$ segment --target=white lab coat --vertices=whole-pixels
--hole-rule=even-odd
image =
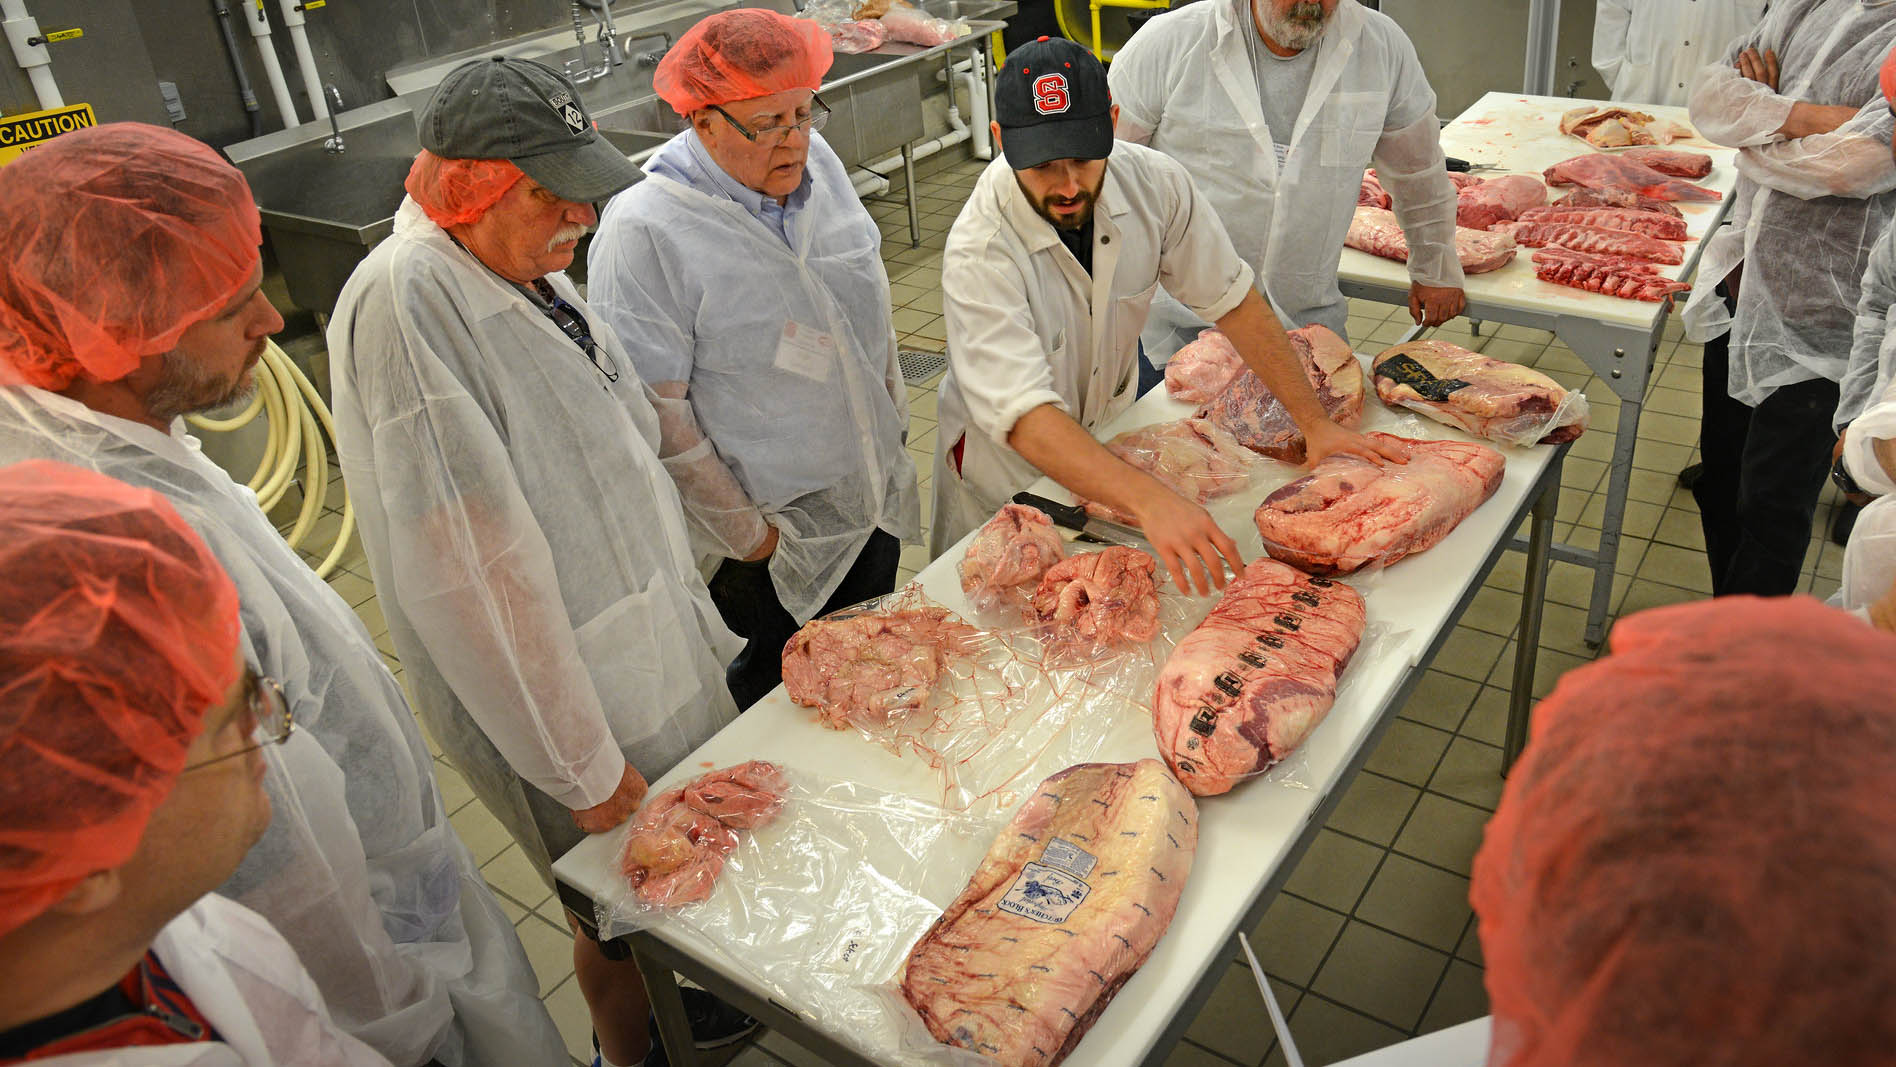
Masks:
[[[720,621],[694,563],[676,490],[657,458],[658,423],[631,360],[591,313],[601,363],[619,375],[613,383],[524,295],[456,245],[412,200],[403,200],[392,236],[370,253],[345,286],[329,328],[339,452],[383,608],[420,713],[450,758],[550,882],[550,863],[568,843],[565,811],[588,808],[612,797],[627,762],[654,779],[736,716],[722,673],[742,644]],[[585,315],[585,302],[563,273],[544,279]],[[547,801],[561,806],[541,832]]]
[[[247,489],[203,455],[178,421],[169,435],[143,424],[107,415],[56,394],[25,386],[0,389],[0,463],[48,457],[163,493],[215,553],[240,593],[246,660],[282,684],[299,728],[286,744],[265,749],[274,816],[270,827],[221,891],[268,917],[297,950],[343,1027],[399,1064],[505,1065],[562,1053],[563,1044],[538,996],[538,984],[515,934],[444,814],[433,777],[433,762],[398,686],[353,610],[286,545]]]
[[[937,555],[990,517],[1008,498],[1040,476],[1006,441],[1018,419],[1045,403],[1060,408],[1091,433],[1121,413],[1136,400],[1137,340],[1161,282],[1202,318],[1215,321],[1236,308],[1250,292],[1254,278],[1181,165],[1152,149],[1115,141],[1093,216],[1094,240],[1090,277],[1029,202],[1003,157],[986,167],[947,238],[942,273],[949,365],[940,393],[931,550]],[[964,456],[958,472],[949,457],[960,440]]]
[[[1765,0],[1597,0],[1591,63],[1608,85],[1610,98],[1619,103],[1685,106],[1696,71],[1708,64],[1720,62],[1732,40],[1758,27],[1767,6]]]
[[[820,136],[811,134],[807,200],[787,217],[788,243],[720,190],[710,160],[687,129],[662,148],[646,165],[647,178],[613,199],[603,214],[590,251],[588,301],[611,327],[647,383],[688,382],[684,399],[659,399],[663,428],[666,404],[689,406],[674,415],[691,439],[667,431],[660,451],[679,488],[701,555],[743,558],[765,537],[758,513],[780,532],[769,569],[781,605],[800,622],[808,621],[831,597],[876,528],[907,541],[919,535],[919,501],[914,464],[904,447],[908,394],[900,369],[879,229],[856,195],[842,163]]]
[[[1892,480],[1874,454],[1874,441],[1896,439],[1896,381],[1888,381],[1878,401],[1856,416],[1844,436],[1844,462],[1851,475],[1865,491],[1880,495],[1859,513],[1844,555],[1839,592],[1836,604],[1865,616],[1867,606],[1888,595],[1896,584],[1896,480]]]
[[[1316,45],[1316,67],[1289,145],[1286,169],[1280,171],[1243,34],[1255,34],[1248,0],[1204,0],[1161,15],[1142,27],[1115,58],[1109,73],[1120,137],[1148,145],[1184,163],[1287,329],[1319,323],[1347,338],[1347,305],[1337,284],[1338,262],[1365,168],[1374,163],[1412,248],[1408,268],[1411,280],[1431,286],[1460,287],[1464,278],[1453,246],[1457,199],[1446,173],[1433,92],[1409,40],[1388,16],[1342,0]],[[1206,325],[1170,294],[1161,293],[1144,334],[1146,357],[1160,365]]]
[[[347,1033],[331,1018],[323,997],[290,946],[262,916],[215,894],[205,895],[161,929],[151,948],[169,973],[222,1040],[77,1053],[34,1062],[63,1067],[319,1067],[386,1067],[388,1060]]]
[[[1840,401],[1833,423],[1840,431],[1887,394],[1896,380],[1896,332],[1888,329],[1891,316],[1896,314],[1896,227],[1887,227],[1872,250],[1861,282],[1849,359],[1840,383]]]
[[[1731,330],[1729,396],[1754,407],[1782,386],[1815,379],[1842,380],[1851,344],[1860,285],[1871,252],[1896,207],[1896,165],[1889,152],[1895,122],[1878,86],[1878,72],[1896,39],[1896,4],[1888,0],[1775,0],[1761,27],[1732,43],[1719,63],[1702,68],[1692,86],[1691,117],[1700,134],[1716,143],[1737,147],[1738,179],[1729,223],[1707,241],[1693,291],[1682,317],[1689,339],[1701,342]],[[1860,108],[1858,115],[1832,133],[1785,141],[1777,132],[1797,100]],[[1743,77],[1730,64],[1747,47],[1776,50],[1781,64],[1780,92]],[[1742,262],[1744,266],[1735,317],[1713,291]]]

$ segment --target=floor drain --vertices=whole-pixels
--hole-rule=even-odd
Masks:
[[[945,354],[936,352],[904,349],[899,351],[899,362],[905,384],[919,384],[942,372],[946,366]]]

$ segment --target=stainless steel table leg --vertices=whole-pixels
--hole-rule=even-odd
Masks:
[[[1622,529],[1637,440],[1637,429],[1643,405],[1639,399],[1622,398],[1620,405],[1614,451],[1607,479],[1599,547],[1588,611],[1585,640],[1589,647],[1597,647],[1604,641],[1606,618],[1609,608],[1622,536]]]
[[[906,201],[911,239],[911,248],[918,248],[920,243],[918,200],[914,167],[913,147],[909,144],[904,144],[901,149],[905,180]]]
[[[699,1059],[681,994],[672,969],[639,952],[635,945],[632,954],[644,979],[653,1015],[656,1020],[669,1062],[678,1067],[696,1067]]]
[[[1530,530],[1508,719],[1504,741],[1504,769],[1511,765],[1526,743],[1550,557],[1552,531],[1560,493],[1561,462],[1549,465],[1543,490],[1532,506]]]

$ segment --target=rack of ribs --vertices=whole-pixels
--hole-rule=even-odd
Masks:
[[[1567,193],[1554,201],[1551,206],[1556,208],[1605,207],[1618,207],[1663,213],[1682,218],[1682,212],[1673,204],[1664,200],[1641,196],[1628,190],[1610,188],[1592,189],[1581,187]]]
[[[1580,252],[1629,258],[1671,265],[1683,264],[1683,249],[1680,243],[1630,232],[1577,224],[1531,221],[1497,223],[1497,231],[1509,233],[1519,244],[1536,248],[1555,246]]]
[[[1670,241],[1684,241],[1688,239],[1687,227],[1682,217],[1654,211],[1609,207],[1550,207],[1530,209],[1519,217],[1520,222],[1551,224],[1574,224],[1638,234]]]
[[[1664,277],[1651,263],[1622,256],[1593,255],[1560,247],[1538,249],[1533,255],[1533,264],[1537,277],[1544,281],[1617,297],[1658,303],[1675,293],[1689,290],[1691,285]]]

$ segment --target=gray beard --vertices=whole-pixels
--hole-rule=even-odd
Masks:
[[[1270,0],[1254,0],[1254,8],[1258,23],[1271,40],[1281,47],[1301,52],[1315,43],[1327,27],[1329,17],[1324,14],[1320,3],[1307,0],[1294,4],[1287,16],[1281,18],[1271,9]]]
[[[243,375],[235,382],[226,381],[205,373],[202,368],[181,357],[174,351],[163,356],[162,377],[146,396],[146,405],[154,420],[165,423],[184,415],[207,413],[250,402],[257,389],[254,371]]]

